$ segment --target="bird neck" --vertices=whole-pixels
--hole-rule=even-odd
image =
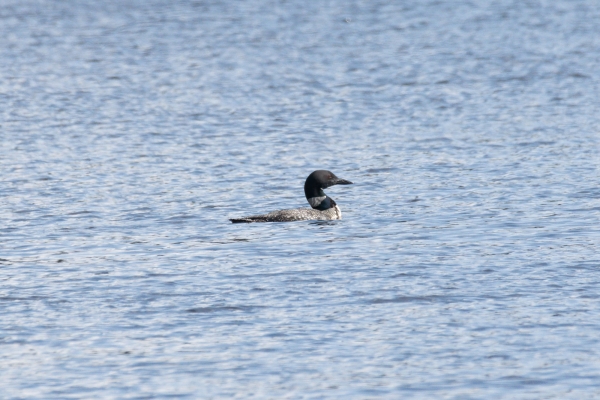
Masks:
[[[321,210],[322,211],[327,210],[336,206],[336,204],[334,200],[328,196],[320,189],[320,195],[310,197],[309,198],[307,194],[307,200],[313,209]]]

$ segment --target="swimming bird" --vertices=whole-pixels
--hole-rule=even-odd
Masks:
[[[272,212],[267,214],[250,216],[230,219],[232,223],[273,222],[284,222],[304,220],[336,220],[341,219],[341,211],[334,200],[325,194],[322,190],[331,186],[341,184],[345,185],[353,183],[344,179],[340,179],[331,172],[326,170],[316,170],[309,175],[306,180],[304,186],[304,190],[306,198],[312,208],[286,209]]]

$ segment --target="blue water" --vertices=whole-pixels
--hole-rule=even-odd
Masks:
[[[62,1],[2,0],[0,10],[0,330],[0,397],[4,399],[125,398],[288,398],[296,399],[431,398],[583,399],[600,397],[600,3],[593,1],[271,1]],[[327,169],[356,184],[327,189],[344,212],[342,221],[232,225],[227,218],[307,205],[302,188],[306,176],[315,169]]]

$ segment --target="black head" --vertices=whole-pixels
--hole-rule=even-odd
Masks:
[[[305,195],[309,203],[314,209],[325,210],[335,206],[335,202],[324,194],[323,189],[339,184],[353,184],[350,181],[338,178],[336,175],[331,172],[326,170],[317,170],[310,174],[306,180],[304,187]]]

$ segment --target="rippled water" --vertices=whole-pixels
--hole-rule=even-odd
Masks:
[[[368,2],[234,1],[52,1],[4,0],[0,9],[0,195],[0,389],[3,398],[568,398],[600,398],[600,215],[599,158],[600,5],[595,1],[374,1]],[[231,225],[227,218],[307,205],[301,189],[305,178],[313,169],[329,169],[356,185],[327,189],[345,213],[342,221]]]

